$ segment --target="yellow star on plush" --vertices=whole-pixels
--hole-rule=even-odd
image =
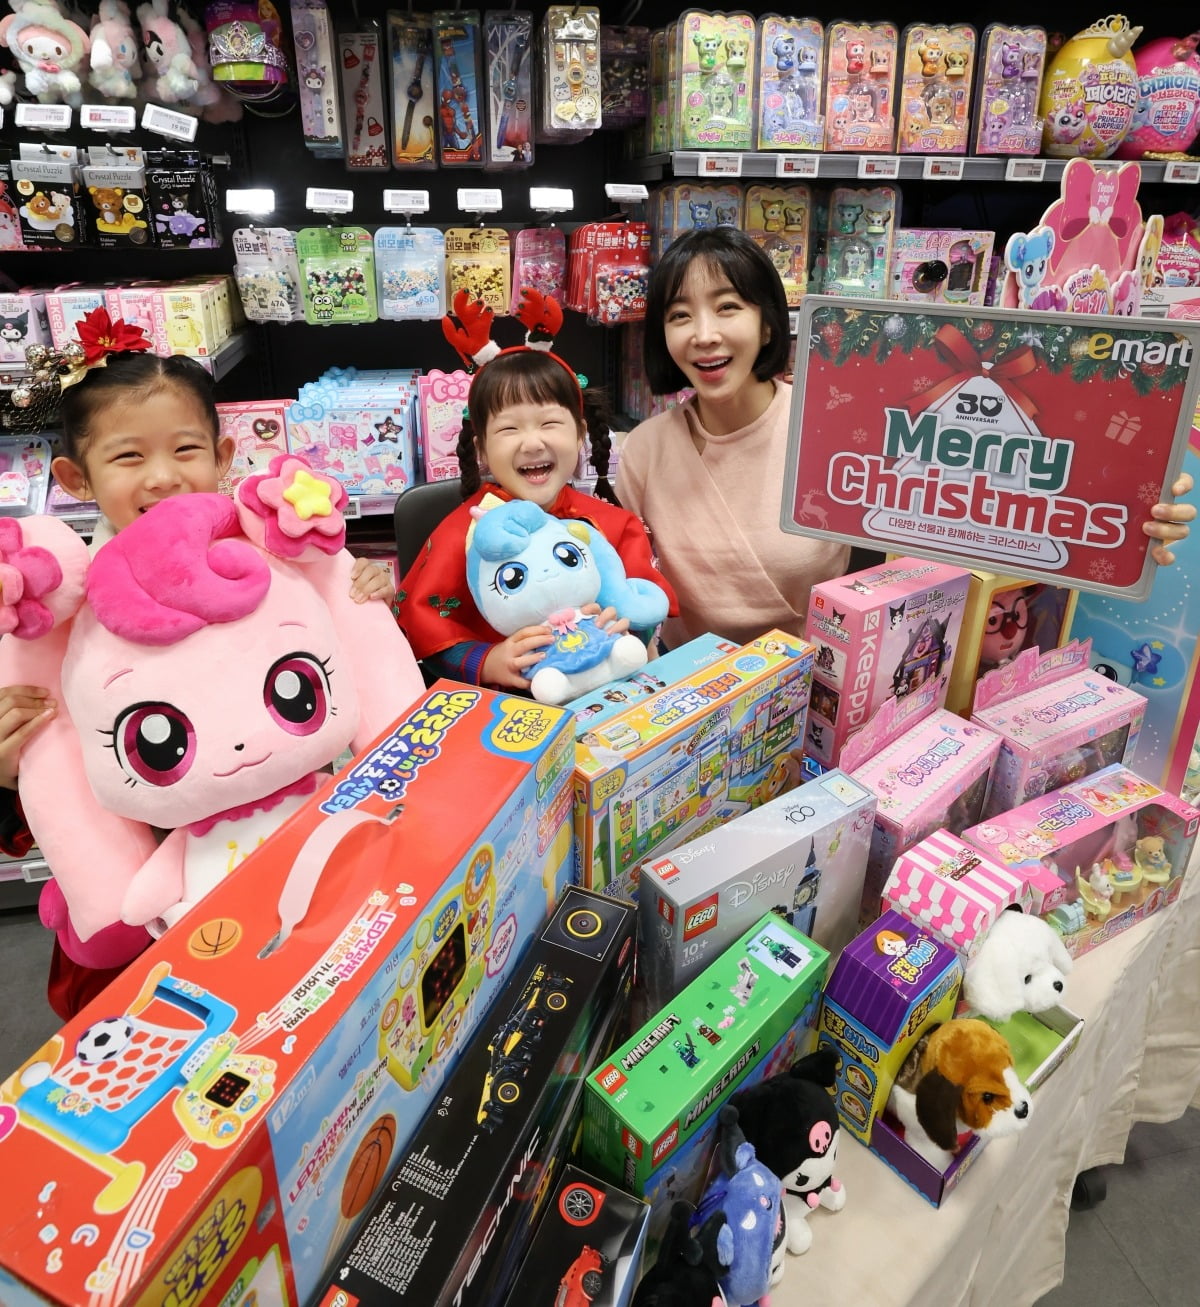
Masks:
[[[315,516],[326,517],[332,513],[332,488],[328,482],[313,476],[303,469],[298,469],[290,487],[283,492],[283,498],[292,505],[297,515],[303,522]]]

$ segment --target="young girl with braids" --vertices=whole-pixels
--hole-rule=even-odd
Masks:
[[[674,597],[653,562],[648,534],[637,518],[617,505],[607,478],[611,436],[595,393],[582,389],[573,370],[548,348],[563,316],[558,304],[527,291],[518,316],[530,330],[529,345],[500,351],[488,340],[492,314],[460,292],[453,305],[461,326],[449,321],[443,327],[469,368],[477,364],[458,447],[464,502],[437,527],[398,590],[400,623],[415,655],[436,673],[468,683],[528,690],[530,671],[554,638],[548,625],[526,627],[505,638],[491,628],[475,608],[466,580],[466,539],[472,511],[488,494],[503,500],[528,499],[556,518],[585,520],[603,534],[618,553],[629,576],[652,581],[665,589],[675,613]],[[576,491],[571,483],[585,436],[590,439],[599,498]],[[606,609],[599,622],[608,626],[617,616]]]

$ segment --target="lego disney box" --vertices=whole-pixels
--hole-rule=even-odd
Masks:
[[[558,709],[440,681],[372,747],[330,780],[245,862],[0,1085],[0,1170],[8,1177],[0,1219],[0,1254],[6,1307],[35,1300],[109,1307],[128,1300],[185,1307],[250,1300],[291,1306],[312,1300],[327,1267],[441,1089],[464,1044],[571,877],[572,718]],[[472,802],[463,805],[463,775],[471,777]]]
[[[652,853],[672,848],[794,787],[800,779],[802,736],[811,683],[812,650],[804,641],[773,630],[683,680],[631,706],[589,732],[589,740],[576,745],[575,818],[581,884],[618,897],[636,897],[638,868]]]
[[[874,794],[836,769],[670,852],[643,863],[639,894],[639,974],[653,1008],[665,1005],[704,967],[734,942],[768,908],[830,952],[837,953],[855,933],[876,805]]]

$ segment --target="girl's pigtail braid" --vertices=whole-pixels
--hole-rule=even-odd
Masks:
[[[602,392],[589,387],[583,391],[583,418],[591,450],[590,463],[597,476],[595,491],[596,496],[613,504],[618,502],[608,476],[611,454],[611,414],[608,408],[606,396]]]
[[[462,498],[464,501],[478,491],[482,483],[479,466],[475,435],[471,419],[465,415],[459,435],[456,450],[460,472]]]

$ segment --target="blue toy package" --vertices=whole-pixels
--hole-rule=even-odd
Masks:
[[[446,311],[444,264],[444,234],[437,228],[405,226],[379,228],[375,234],[374,244],[379,318],[391,320],[440,318]]]
[[[823,84],[824,29],[818,20],[787,18],[770,15],[760,19],[759,49],[760,89],[757,128],[757,149],[762,150],[822,150],[824,143],[824,118],[821,111]]]
[[[486,164],[488,168],[528,168],[534,161],[534,133],[532,117],[532,31],[533,15],[528,11],[488,12],[485,18],[485,32],[487,79],[487,117]]]
[[[480,73],[481,46],[480,17],[476,10],[434,12],[434,44],[437,98],[436,108],[439,161],[442,167],[469,166],[480,167],[484,163],[482,134],[484,121],[480,90],[482,79]]]

